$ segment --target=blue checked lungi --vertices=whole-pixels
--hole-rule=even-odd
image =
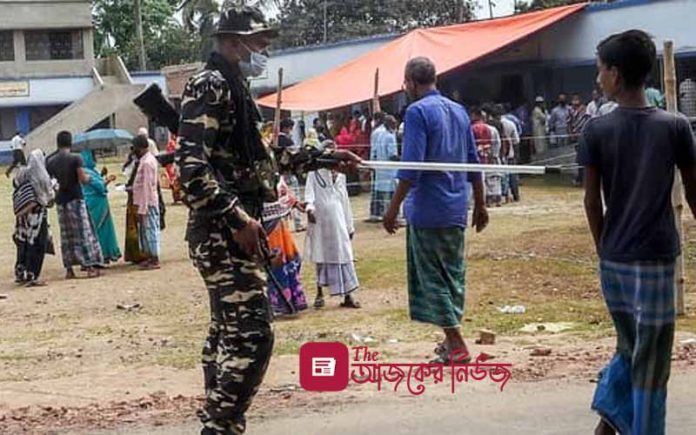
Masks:
[[[140,250],[147,256],[151,258],[159,258],[160,254],[160,216],[158,207],[150,206],[148,210],[144,224],[138,225]]]
[[[661,435],[665,433],[666,399],[666,388],[670,372],[671,356],[675,324],[675,308],[674,261],[662,261],[621,263],[602,261],[600,267],[602,291],[617,332],[617,348],[615,356],[601,372],[591,408],[596,411],[622,435]]]
[[[65,204],[58,204],[57,208],[61,237],[61,251],[64,268],[68,269],[75,265],[86,267],[98,266],[103,264],[103,260],[101,248],[95,233],[91,219],[87,211],[84,200],[80,199],[71,201]]]

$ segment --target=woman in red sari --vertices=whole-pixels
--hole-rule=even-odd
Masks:
[[[172,192],[173,200],[174,204],[181,202],[181,188],[178,177],[176,173],[174,165],[170,164],[165,167],[167,181],[168,185]],[[174,153],[176,150],[176,145],[177,139],[175,135],[171,134],[166,147],[166,153]]]

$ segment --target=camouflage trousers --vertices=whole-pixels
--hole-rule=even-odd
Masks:
[[[210,222],[190,223],[187,233],[190,257],[202,276],[209,294],[211,314],[208,337],[204,346],[202,356],[206,395],[206,405],[197,413],[204,426],[202,434],[242,434],[245,430],[245,414],[263,379],[271,356],[274,338],[271,322],[271,312],[265,291],[266,279],[261,267],[250,260],[233,240],[228,229]]]

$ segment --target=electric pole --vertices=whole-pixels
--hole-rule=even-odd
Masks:
[[[141,71],[146,71],[146,56],[144,42],[142,21],[141,0],[134,0],[135,26],[136,24],[136,37],[138,46],[138,50],[139,66]]]
[[[328,33],[327,11],[327,0],[324,0],[323,5],[323,43],[325,44],[327,43]]]

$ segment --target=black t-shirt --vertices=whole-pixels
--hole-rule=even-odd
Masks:
[[[600,170],[603,193],[606,206],[600,249],[600,259],[618,262],[672,260],[680,253],[680,245],[672,211],[671,196],[676,164],[680,169],[696,165],[696,151],[693,134],[686,118],[656,108],[632,109],[619,107],[609,114],[590,120],[584,129],[578,152],[578,164],[585,166],[596,166]]]
[[[294,142],[291,138],[284,134],[279,134],[278,137],[278,147],[282,149],[283,148],[289,148],[294,146]]]
[[[83,165],[82,159],[79,155],[58,151],[49,157],[47,161],[47,170],[51,176],[57,180],[59,184],[59,189],[56,198],[56,204],[63,205],[74,200],[83,199],[82,191],[77,172]]]

